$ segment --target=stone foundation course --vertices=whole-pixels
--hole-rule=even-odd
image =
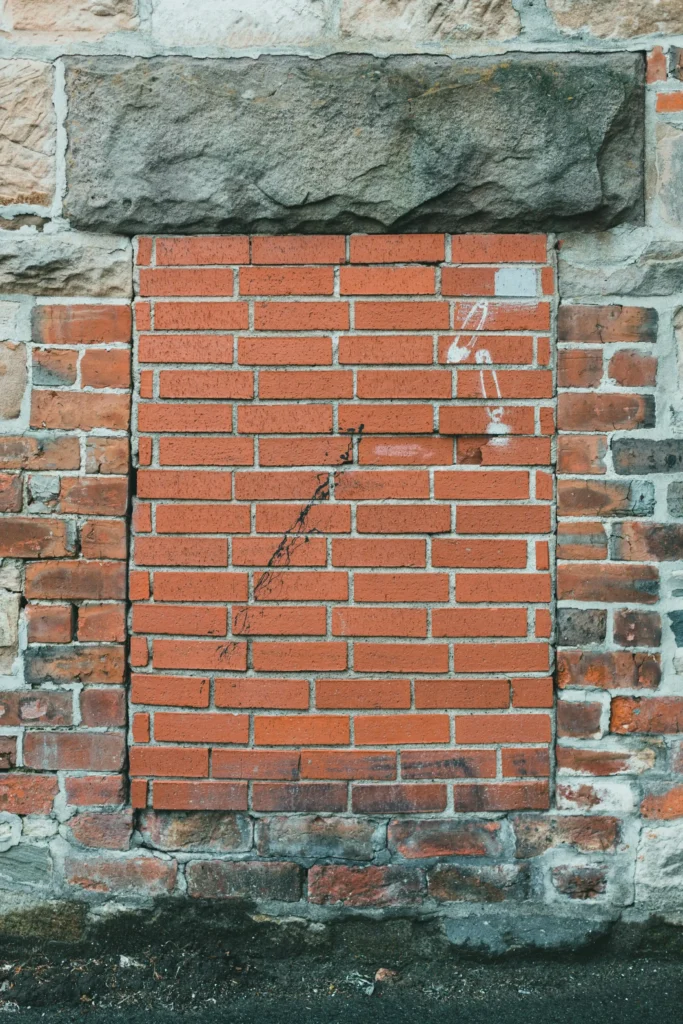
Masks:
[[[90,934],[103,915],[234,914],[248,927],[295,918],[302,934],[375,917],[434,929],[439,942],[488,953],[586,946],[656,919],[680,922],[683,825],[683,535],[681,345],[683,318],[681,6],[560,0],[483,4],[330,0],[277,4],[171,0],[47,4],[8,0],[0,14],[0,550],[0,929],[7,934]]]

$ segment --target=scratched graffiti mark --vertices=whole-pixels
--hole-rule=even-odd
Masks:
[[[477,333],[472,333],[468,341],[462,344],[464,334],[458,334],[449,348],[446,362],[456,364],[466,361],[473,354],[475,363],[480,365],[479,375],[481,392],[484,399],[489,398],[485,374],[490,374],[493,393],[490,397],[502,398],[498,376],[489,351],[482,347],[477,349],[477,344],[482,340]],[[510,433],[510,427],[504,422],[505,406],[487,406],[488,421],[486,432],[494,436],[491,444],[504,445],[508,443],[506,435]],[[489,312],[489,301],[480,299],[471,307],[463,321],[463,329],[468,328],[473,332],[484,331]],[[484,363],[492,368],[488,371],[483,368]]]
[[[321,532],[316,528],[308,525],[308,520],[313,509],[330,498],[329,473],[319,474],[319,484],[290,528],[284,532],[275,550],[269,559],[253,590],[253,601],[266,593],[271,597],[284,576],[280,570],[290,567],[293,553],[299,547],[307,543],[310,537]],[[347,447],[334,467],[339,472],[344,472],[347,467],[354,464],[354,437],[358,435],[359,443],[362,438],[364,424],[360,424],[357,431],[353,428],[345,432],[350,436]],[[248,604],[241,608],[235,621],[233,632],[243,635],[249,635],[249,615],[254,605]],[[221,660],[229,658],[237,647],[238,641],[234,640],[218,649],[218,655]]]

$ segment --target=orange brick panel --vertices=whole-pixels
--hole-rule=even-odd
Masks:
[[[553,587],[553,448],[555,391],[551,337],[554,283],[544,235],[398,235],[143,238],[138,247],[136,443],[137,475],[131,549],[131,772],[135,805],[164,810],[251,810],[261,814],[416,814],[543,809],[547,804],[553,709],[550,685]],[[30,601],[90,602],[77,616],[68,609],[34,630],[48,643],[67,644],[70,625],[103,643],[120,642],[121,615],[105,604],[125,599],[109,566],[120,542],[110,530],[128,493],[93,472],[92,483],[65,476],[60,494],[88,522],[83,543],[108,555],[86,559],[82,577],[51,571],[52,560],[76,565],[69,534],[30,528],[15,540],[33,550]],[[34,396],[33,417],[48,429],[82,429],[98,412],[107,424],[128,422],[118,394],[83,392],[65,404],[55,387]],[[610,354],[613,382],[647,379],[653,368],[633,353]],[[497,295],[508,264],[523,264],[536,297]],[[591,406],[596,424],[620,409],[625,422],[648,422],[649,410],[630,392],[630,405]],[[125,377],[96,354],[87,366],[91,388],[113,387]],[[55,326],[40,328],[42,344],[55,347],[72,329],[56,315]],[[652,534],[621,526],[620,547],[651,544]],[[101,687],[89,686],[92,714],[115,714],[94,700]],[[595,426],[580,423],[572,436],[594,438]],[[576,447],[563,458],[599,461]],[[98,336],[108,329],[95,314],[90,330]],[[631,334],[649,329],[634,313]],[[626,576],[613,576],[604,585],[626,587]],[[591,333],[588,312],[577,331]]]

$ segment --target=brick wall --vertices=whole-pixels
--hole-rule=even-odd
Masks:
[[[545,236],[416,236],[141,238],[138,251],[138,464],[132,581],[132,772],[136,806],[374,813],[488,811],[548,807],[549,744],[553,726],[550,670],[553,381],[550,338],[553,280]]]
[[[0,807],[11,814],[30,815],[37,836],[40,816],[53,814],[43,825],[49,835],[57,832],[57,818],[69,818],[80,808],[125,805],[126,799],[125,688],[127,514],[128,502],[131,313],[129,304],[82,304],[35,304],[31,314],[31,343],[17,345],[27,379],[26,430],[0,437],[0,610],[5,628],[0,639],[0,744],[4,769],[15,769],[0,776]],[[14,426],[21,426],[21,408],[15,407]]]

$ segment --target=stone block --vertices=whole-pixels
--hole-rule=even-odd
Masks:
[[[636,905],[645,906],[650,913],[658,911],[665,913],[680,912],[683,908],[683,821],[677,820],[656,826],[643,828],[637,852],[635,879]]]
[[[261,819],[257,826],[257,849],[261,855],[299,857],[312,860],[332,858],[356,861],[369,861],[383,843],[384,827],[372,818],[337,818],[306,815],[302,816],[273,816]]]
[[[677,473],[683,469],[683,439],[677,438],[663,440],[620,437],[612,441],[612,448],[615,472],[622,475],[636,474]]]
[[[0,166],[4,167],[0,189],[0,205],[23,204],[46,206],[52,201],[55,180],[54,159],[56,124],[52,102],[53,84],[53,69],[49,64],[28,60],[0,59]]]
[[[652,4],[644,3],[640,0],[546,0],[558,26],[562,29],[603,38],[626,38],[643,35],[683,32],[683,2],[676,0]]]
[[[428,894],[438,901],[498,903],[507,900],[526,900],[529,894],[529,871],[527,865],[506,864],[471,866],[464,866],[453,864],[439,864],[428,872]]]
[[[52,878],[52,863],[49,849],[45,847],[29,845],[24,843],[8,849],[0,854],[0,889],[19,889],[49,886]]]
[[[560,865],[553,868],[551,872],[551,882],[557,892],[572,899],[588,900],[596,899],[605,894],[607,887],[607,870],[606,866],[572,865]]]
[[[0,231],[0,292],[48,296],[87,295],[93,297],[130,297],[132,293],[132,245],[127,239],[74,233],[31,233],[8,231]]]
[[[636,53],[592,55],[517,55],[469,60],[420,55],[379,58],[361,54],[335,55],[316,60],[294,56],[268,56],[253,60],[67,58],[68,134],[66,213],[76,228],[115,233],[190,232],[438,231],[525,230],[590,225],[592,230],[642,216],[643,170],[643,59]]]
[[[98,39],[113,31],[135,28],[137,24],[134,0],[8,0],[6,16],[14,32],[61,38],[86,38],[90,40]]]
[[[332,0],[279,0],[275,3],[270,0],[195,0],[191,5],[185,0],[156,0],[153,6],[151,23],[153,36],[156,41],[166,46],[222,46],[238,49],[265,46],[309,45],[329,35],[330,23],[334,6]]]
[[[569,298],[579,295],[602,297],[612,295],[652,296],[674,294],[683,290],[683,243],[676,240],[659,240],[653,237],[653,228],[623,226],[611,232],[585,234],[573,233],[562,237],[558,263],[558,280],[560,295]]]
[[[558,624],[558,644],[568,646],[584,646],[590,644],[602,643],[606,636],[606,622],[607,614],[605,610],[562,607],[557,610]]]
[[[0,419],[11,420],[19,417],[22,403],[27,383],[27,370],[26,347],[22,344],[9,341],[0,343]]]
[[[521,25],[519,16],[510,0],[458,0],[445,4],[437,0],[343,0],[341,11],[341,33],[346,37],[398,44],[414,44],[418,42],[444,42],[485,39],[504,40],[519,36]]]
[[[284,862],[235,862],[215,860],[191,861],[186,868],[188,892],[191,897],[202,898],[225,898],[256,900],[274,900],[286,902],[296,902],[301,898],[302,870],[296,864]]]
[[[549,849],[566,846],[583,853],[604,852],[615,852],[620,832],[620,824],[618,818],[605,816],[537,815],[519,815],[512,819],[516,838],[516,858],[526,858],[540,856]]]

